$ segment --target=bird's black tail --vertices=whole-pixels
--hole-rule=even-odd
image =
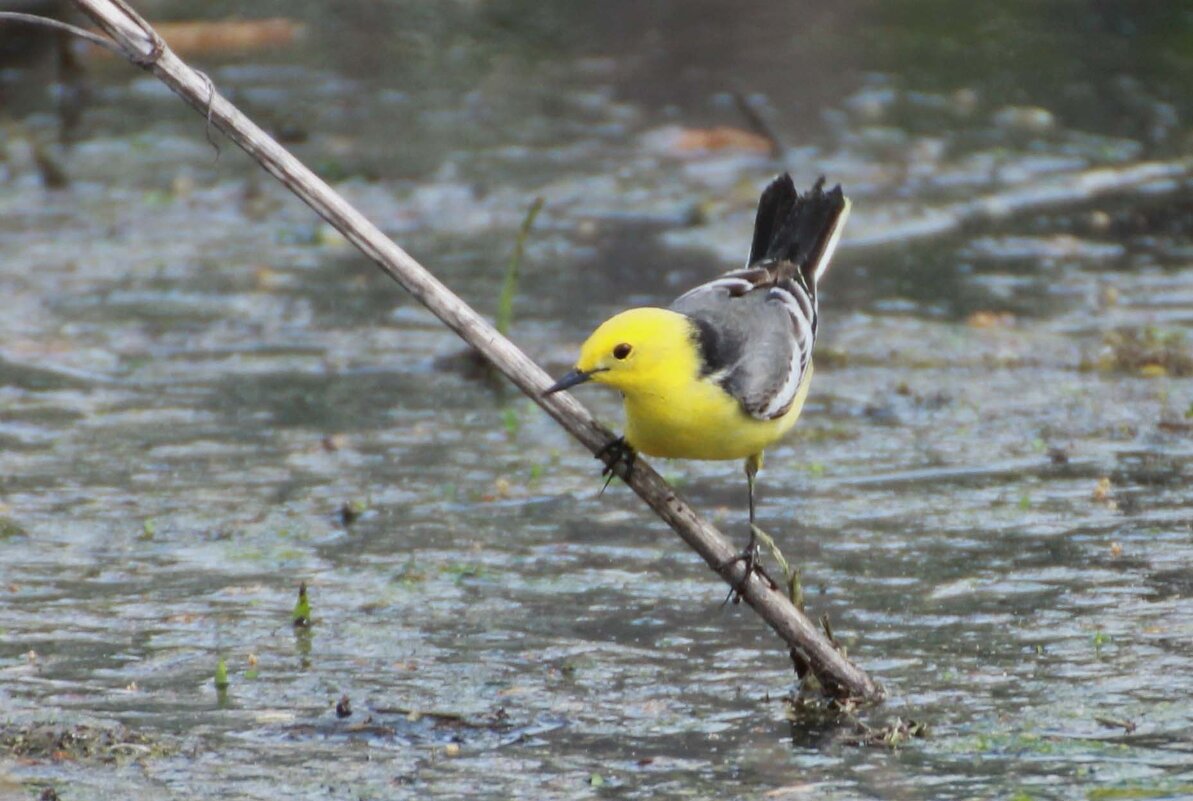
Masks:
[[[789,262],[795,265],[808,288],[814,290],[817,281],[827,268],[849,212],[850,204],[839,185],[826,192],[823,188],[824,178],[820,178],[811,190],[800,196],[789,173],[784,173],[775,179],[763,192],[759,201],[752,243],[747,266],[762,262]]]

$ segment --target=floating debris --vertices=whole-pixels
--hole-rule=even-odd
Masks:
[[[128,756],[138,757],[161,756],[170,753],[171,749],[121,725],[110,728],[102,728],[86,725],[65,725],[53,723],[36,723],[26,725],[8,724],[0,725],[0,754],[24,760],[41,761],[63,761],[113,763]]]
[[[1136,731],[1137,725],[1135,721],[1127,719],[1118,719],[1099,716],[1095,716],[1094,720],[1102,726],[1113,729],[1123,729],[1125,734],[1131,734]]]
[[[666,126],[646,132],[641,139],[646,150],[662,155],[684,158],[700,157],[716,153],[736,153],[767,156],[773,153],[774,143],[767,136],[743,129],[726,126],[718,126],[710,128],[686,128],[675,126]]]
[[[1193,354],[1182,331],[1163,331],[1155,327],[1149,326],[1141,328],[1120,330],[1109,332],[1104,337],[1102,350],[1095,359],[1084,361],[1080,367],[1089,370],[1127,372],[1150,378],[1170,376],[1180,377],[1193,375]]]
[[[1052,446],[1047,449],[1047,455],[1051,463],[1057,465],[1061,465],[1068,464],[1070,460],[1070,452],[1066,448],[1059,446]]]
[[[1112,487],[1112,483],[1109,477],[1102,477],[1097,482],[1091,494],[1091,498],[1096,502],[1101,503],[1113,510],[1118,508],[1117,503],[1111,495]]]
[[[858,720],[854,720],[859,734],[845,740],[848,744],[871,747],[883,747],[891,749],[897,749],[912,739],[928,737],[929,731],[927,724],[910,720],[905,721],[897,718],[889,724],[880,728],[873,728]]]
[[[182,56],[222,56],[237,55],[288,46],[302,40],[306,34],[306,25],[293,19],[277,17],[255,20],[180,21],[155,23],[156,30],[169,44],[172,50]],[[108,51],[94,46],[89,51],[95,55],[110,56]]]
[[[320,442],[321,447],[328,452],[335,452],[343,449],[347,444],[347,437],[343,434],[329,434],[323,436]]]
[[[1057,122],[1054,114],[1046,109],[1038,107],[1020,106],[1007,106],[996,112],[993,117],[994,124],[1005,129],[1027,133],[1037,134],[1047,132],[1056,128]]]
[[[1006,328],[1014,326],[1016,318],[1014,314],[1009,312],[983,311],[975,311],[967,317],[966,322],[968,326],[981,329],[998,328]]]
[[[344,503],[339,510],[339,516],[343,525],[348,526],[355,522],[358,519],[368,510],[369,504],[367,500],[363,499],[355,499]]]

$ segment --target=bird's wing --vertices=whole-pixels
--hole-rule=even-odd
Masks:
[[[839,186],[825,193],[822,179],[801,197],[787,173],[771,182],[760,198],[747,268],[723,275],[684,294],[670,308],[690,317],[697,329],[706,376],[718,382],[753,418],[772,419],[788,413],[810,368],[817,323],[816,282],[826,270],[848,215],[849,205]]]
[[[783,415],[790,409],[811,362],[816,316],[815,301],[792,279],[776,279],[773,272],[766,269],[750,269],[728,273],[683,295],[672,304],[671,309],[688,316],[698,329],[704,376],[715,381],[740,403],[747,413],[758,419],[771,419]]]

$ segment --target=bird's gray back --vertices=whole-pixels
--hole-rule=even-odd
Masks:
[[[735,284],[734,276],[749,271],[739,271],[699,287],[677,299],[670,308],[689,317],[696,327],[705,373],[720,384],[751,416],[768,419],[786,412],[795,396],[800,376],[792,377],[792,371],[804,372],[811,354],[811,330],[807,332],[806,343],[802,342],[790,309],[773,286]],[[806,344],[807,357],[801,358],[801,344]]]

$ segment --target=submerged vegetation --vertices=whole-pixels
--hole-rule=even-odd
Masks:
[[[1184,330],[1164,330],[1151,326],[1139,328],[1124,329],[1108,332],[1104,337],[1102,350],[1094,359],[1082,365],[1088,369],[1131,373],[1146,377],[1159,377],[1163,376],[1184,377],[1193,375],[1193,349]]]
[[[127,760],[168,755],[176,750],[173,746],[123,726],[102,727],[82,724],[36,723],[22,725],[6,723],[0,725],[0,755],[30,761],[115,763]]]

